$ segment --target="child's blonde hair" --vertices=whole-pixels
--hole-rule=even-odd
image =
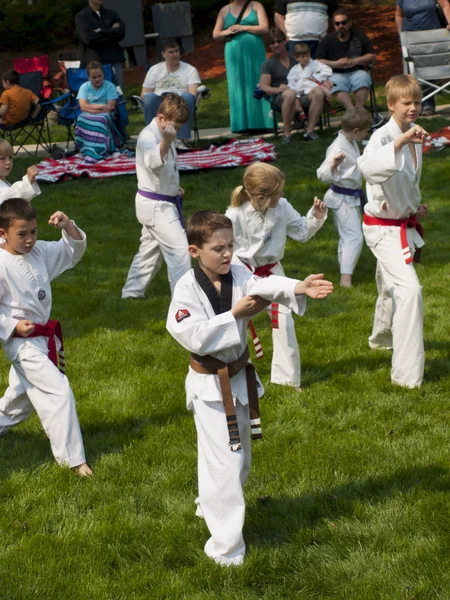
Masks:
[[[273,199],[279,197],[284,188],[285,180],[284,174],[275,166],[265,163],[258,162],[252,164],[245,170],[243,180],[243,185],[236,187],[231,194],[231,207],[238,207],[248,201],[252,201],[253,207],[260,212],[265,212]]]
[[[8,158],[13,156],[13,150],[10,144],[7,140],[0,138],[0,157],[3,158]]]
[[[342,129],[345,131],[352,131],[355,129],[363,130],[371,128],[372,123],[372,118],[370,114],[367,110],[362,107],[353,107],[346,110],[343,116],[341,121]]]
[[[414,76],[402,74],[393,77],[389,79],[386,85],[386,93],[387,103],[392,105],[399,101],[402,98],[408,99],[411,98],[421,101],[422,97],[422,93],[420,85]]]
[[[184,99],[176,94],[165,94],[156,114],[162,114],[167,120],[182,124],[188,123],[189,117],[189,109]]]
[[[310,55],[311,51],[308,45],[303,43],[296,43],[294,47],[294,55],[296,58],[300,56],[306,55]]]

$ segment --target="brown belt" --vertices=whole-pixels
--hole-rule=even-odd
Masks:
[[[235,408],[233,401],[230,378],[234,376],[244,368],[246,371],[247,389],[248,393],[252,439],[258,439],[262,437],[257,388],[256,372],[253,365],[249,360],[249,350],[247,346],[244,352],[237,360],[226,363],[210,355],[202,356],[191,353],[190,364],[191,368],[196,372],[202,374],[218,374],[224,406],[229,434],[229,443],[231,451],[241,450],[241,444]]]

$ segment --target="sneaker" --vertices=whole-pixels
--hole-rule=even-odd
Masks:
[[[320,139],[319,135],[312,131],[313,132],[305,133],[304,135],[304,139],[307,141],[316,141]]]
[[[291,141],[291,137],[286,135],[284,135],[282,139],[281,144],[289,144]]]

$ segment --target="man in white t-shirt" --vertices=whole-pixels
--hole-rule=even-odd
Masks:
[[[156,115],[164,94],[173,93],[182,96],[189,108],[189,121],[178,131],[178,138],[187,140],[191,138],[190,121],[194,112],[199,86],[201,82],[197,69],[187,63],[180,61],[180,49],[175,39],[168,39],[162,43],[162,54],[164,61],[157,64],[150,68],[146,75],[140,95],[144,105],[144,115],[147,126]]]

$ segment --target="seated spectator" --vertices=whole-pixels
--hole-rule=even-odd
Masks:
[[[353,108],[353,103],[349,93],[355,92],[354,104],[363,108],[367,100],[372,82],[367,68],[376,61],[376,55],[374,49],[369,39],[362,31],[352,28],[352,23],[349,13],[344,9],[339,9],[333,13],[333,22],[336,31],[326,35],[319,45],[316,58],[334,70],[331,79],[334,85],[331,91],[346,109]]]
[[[33,104],[38,108],[39,102],[39,98],[30,90],[19,86],[19,74],[14,70],[10,70],[2,74],[2,83],[4,91],[0,97],[0,121],[2,125],[11,126],[23,121],[29,117]]]
[[[178,132],[178,138],[186,140],[191,138],[190,121],[194,112],[197,96],[197,91],[201,81],[197,69],[187,63],[180,61],[180,49],[175,39],[168,39],[162,43],[162,54],[164,61],[157,64],[150,68],[146,75],[141,92],[141,98],[144,104],[144,117],[147,126],[156,116],[163,96],[168,93],[174,93],[182,97],[188,106],[189,112],[189,120]]]
[[[332,69],[323,63],[316,60],[311,59],[311,54],[308,45],[301,43],[295,45],[294,50],[294,56],[298,63],[289,71],[288,78],[288,87],[296,92],[296,110],[301,113],[303,112],[303,107],[308,106],[308,118],[306,131],[304,135],[305,140],[312,141],[319,139],[319,137],[314,130],[320,118],[323,109],[325,98],[329,98],[331,94],[330,90],[333,85],[330,80],[332,73]]]
[[[116,108],[118,93],[114,84],[104,80],[104,74],[102,64],[96,61],[92,61],[87,66],[87,72],[89,80],[80,86],[77,98],[82,112],[77,119],[75,131],[75,139],[77,147],[84,156],[93,161],[99,160],[120,147],[123,143],[123,138],[114,121],[113,113]]]
[[[295,112],[295,101],[296,97],[295,92],[288,87],[287,82],[287,77],[290,70],[296,63],[294,58],[286,50],[287,40],[285,35],[279,28],[272,28],[269,32],[270,45],[273,53],[271,57],[264,62],[261,67],[261,74],[259,84],[259,88],[266,94],[272,96],[271,101],[273,105],[281,109],[283,124],[283,136],[282,143],[286,144],[290,142],[290,135],[291,125]]]
[[[276,26],[286,33],[288,40],[288,50],[290,54],[293,54],[295,44],[301,42],[306,44],[310,48],[311,56],[315,59],[318,45],[321,39],[326,35],[329,25],[329,19],[338,6],[337,0],[304,0],[300,2],[297,0],[275,0],[275,11],[274,18]]]

